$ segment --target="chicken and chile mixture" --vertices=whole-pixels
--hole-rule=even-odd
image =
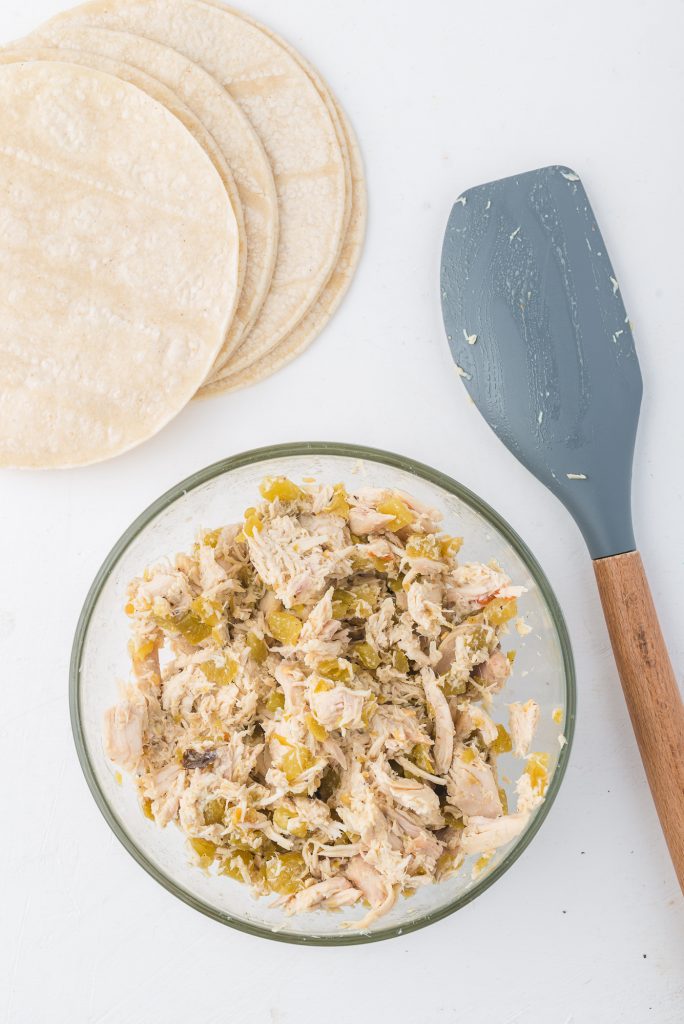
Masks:
[[[272,894],[288,913],[362,905],[362,929],[390,910],[399,896],[450,877],[473,854],[477,868],[523,830],[548,786],[547,754],[530,752],[540,707],[532,700],[508,705],[507,725],[492,720],[492,697],[505,686],[515,654],[502,652],[501,639],[518,613],[516,599],[522,592],[497,564],[459,563],[460,539],[440,531],[440,513],[398,490],[295,483],[285,478],[266,478],[260,488],[262,501],[245,511],[243,522],[201,532],[191,551],[148,569],[130,584],[125,612],[130,616],[132,673],[119,703],[105,714],[104,745],[110,760],[134,776],[143,812],[162,828],[172,821],[184,832],[197,865],[246,884],[258,895]],[[516,786],[516,808],[509,810],[497,771],[497,756],[510,751],[525,761]]]

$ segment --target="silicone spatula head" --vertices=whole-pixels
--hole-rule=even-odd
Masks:
[[[642,391],[642,382],[630,325],[614,272],[579,175],[564,166],[550,166],[470,189],[457,200],[450,215],[443,246],[441,280],[444,323],[456,368],[480,412],[513,454],[565,504],[579,525],[594,559],[634,550],[630,495],[632,458]]]

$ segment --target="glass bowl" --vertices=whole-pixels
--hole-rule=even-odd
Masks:
[[[352,944],[378,940],[423,927],[463,907],[496,881],[525,850],[550,810],[566,768],[573,734],[575,711],[575,681],[571,648],[563,616],[546,577],[526,545],[497,513],[462,485],[431,468],[398,455],[362,447],[328,443],[297,443],[255,450],[223,460],[196,473],[167,492],[138,517],[112,549],[93,582],[77,626],[70,670],[70,702],[72,725],[80,762],[95,800],[116,836],[141,866],[174,895],[213,919],[249,933],[281,941],[316,944]],[[440,884],[422,887],[410,898],[400,898],[392,911],[364,932],[344,929],[343,923],[365,913],[362,907],[335,913],[321,911],[290,917],[270,905],[270,898],[254,898],[247,887],[224,876],[209,875],[190,863],[182,833],[171,825],[162,831],[142,814],[132,780],[120,777],[102,749],[102,722],[105,709],[117,701],[117,683],[129,676],[129,621],[123,611],[127,583],[150,563],[189,548],[199,527],[212,528],[241,518],[245,507],[253,503],[260,480],[267,475],[285,475],[292,478],[313,477],[318,481],[401,488],[443,511],[445,531],[465,537],[461,558],[486,562],[495,558],[527,592],[520,600],[520,610],[534,630],[524,640],[513,630],[505,646],[517,649],[515,669],[503,693],[495,697],[494,718],[507,720],[506,703],[533,697],[542,709],[533,748],[550,754],[550,779],[546,799],[517,840],[502,848],[474,878],[472,857],[456,876]],[[503,777],[518,778],[522,763],[505,754],[499,761]],[[563,725],[556,724],[551,712],[560,707]],[[510,804],[516,805],[511,783],[506,785]]]

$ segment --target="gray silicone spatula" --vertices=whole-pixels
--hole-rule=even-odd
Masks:
[[[642,391],[641,377],[630,325],[617,281],[582,182],[568,167],[551,166],[472,188],[457,199],[450,216],[443,244],[441,282],[444,323],[456,368],[480,412],[513,454],[565,504],[581,529],[590,552],[620,677],[645,769],[680,885],[684,888],[684,710],[633,534],[630,496],[632,459]]]

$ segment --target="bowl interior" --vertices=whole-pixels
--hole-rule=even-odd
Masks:
[[[574,683],[571,651],[562,617],[544,574],[516,535],[491,509],[455,482],[430,469],[390,454],[335,445],[311,444],[259,450],[210,467],[163,496],[135,522],[111,552],[91,589],[78,627],[72,663],[72,717],[79,756],[95,799],[117,836],[144,868],[175,894],[203,912],[233,926],[287,941],[330,943],[368,941],[422,926],[462,906],[494,881],[526,846],[553,802],[567,759],[574,720]],[[548,752],[552,776],[546,800],[517,841],[500,850],[474,878],[472,862],[466,862],[459,875],[439,885],[425,886],[409,899],[400,899],[394,909],[363,934],[342,926],[363,914],[363,908],[337,913],[317,912],[289,918],[269,904],[269,899],[254,899],[246,887],[226,877],[209,875],[190,864],[182,833],[171,825],[163,831],[142,815],[131,780],[118,783],[115,767],[105,758],[100,728],[105,709],[118,699],[117,683],[127,679],[129,622],[123,611],[127,583],[148,565],[190,547],[199,527],[211,528],[240,519],[245,508],[256,501],[258,483],[266,475],[280,474],[296,479],[315,477],[316,481],[402,488],[443,511],[445,531],[465,537],[460,560],[499,561],[515,582],[528,588],[518,605],[533,631],[523,639],[513,628],[503,647],[517,651],[513,675],[503,693],[494,698],[494,721],[507,721],[506,703],[534,697],[542,711],[533,749]],[[515,806],[513,786],[522,768],[521,762],[506,754],[499,762],[511,808]],[[562,748],[558,742],[561,732],[569,742]],[[561,725],[551,716],[560,707]]]

